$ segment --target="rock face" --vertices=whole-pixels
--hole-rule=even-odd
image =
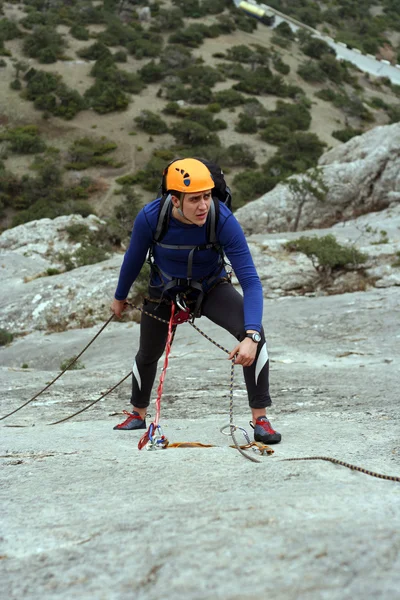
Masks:
[[[91,326],[104,321],[110,316],[109,307],[115,290],[123,254],[116,254],[105,261],[49,276],[48,269],[61,268],[59,252],[72,253],[80,246],[69,241],[66,229],[71,224],[82,223],[95,230],[102,222],[95,216],[84,218],[75,215],[31,222],[6,231],[0,237],[0,273],[2,284],[0,291],[0,327],[16,333],[26,332],[34,329],[48,331],[60,331]],[[400,267],[393,266],[399,260],[396,254],[400,247],[400,203],[378,213],[372,213],[327,229],[311,230],[302,233],[307,236],[334,234],[339,243],[354,246],[369,257],[360,271],[340,271],[335,274],[330,285],[321,287],[320,276],[310,259],[305,254],[288,252],[284,246],[286,242],[299,237],[299,233],[288,232],[279,234],[254,234],[248,238],[250,248],[263,285],[265,298],[272,298],[291,295],[307,295],[335,294],[363,290],[369,287],[388,287],[400,285]],[[139,314],[136,310],[132,317],[137,318]]]
[[[58,269],[63,267],[58,257],[60,252],[70,254],[80,247],[79,243],[70,242],[65,228],[72,224],[84,224],[94,231],[103,221],[92,215],[86,218],[76,215],[59,217],[53,220],[45,219],[31,222],[6,231],[0,236],[0,275],[3,283],[0,292],[0,306],[1,310],[0,327],[15,332],[21,332],[33,329],[52,331],[62,331],[68,328],[89,326],[109,316],[109,304],[114,292],[122,259],[122,255],[116,255],[105,261],[49,276],[46,271],[51,268]]]
[[[400,122],[389,126],[377,127],[324,154],[318,161],[323,180],[328,189],[325,200],[320,202],[313,197],[308,196],[301,212],[298,230],[325,227],[400,203]],[[285,231],[292,230],[298,208],[298,204],[287,184],[280,184],[269,193],[243,207],[235,213],[247,234]],[[305,177],[301,175],[296,177],[300,181]]]

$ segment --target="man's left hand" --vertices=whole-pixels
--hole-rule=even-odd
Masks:
[[[236,356],[235,365],[238,364],[242,365],[243,367],[247,367],[251,366],[255,359],[257,351],[257,344],[250,338],[246,338],[233,349],[229,355],[228,359],[232,360]]]

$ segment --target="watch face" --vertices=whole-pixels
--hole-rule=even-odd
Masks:
[[[257,343],[261,341],[261,335],[258,333],[254,333],[252,337],[255,342],[257,342]]]

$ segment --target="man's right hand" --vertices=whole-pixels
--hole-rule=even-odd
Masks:
[[[117,318],[121,318],[123,312],[126,308],[127,307],[127,303],[126,299],[121,301],[114,298],[110,308]]]

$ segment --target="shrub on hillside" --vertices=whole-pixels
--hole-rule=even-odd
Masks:
[[[117,144],[103,137],[98,139],[87,137],[80,138],[74,141],[68,151],[68,161],[65,166],[66,169],[83,170],[93,166],[108,166],[115,167],[119,166],[109,154],[117,148]]]
[[[243,167],[254,168],[258,165],[255,160],[255,154],[247,144],[243,143],[239,143],[230,145],[226,150],[222,159],[224,166],[233,167]]]
[[[311,258],[315,267],[319,270],[333,270],[342,268],[350,265],[355,266],[361,265],[367,260],[367,256],[353,247],[347,247],[338,243],[335,237],[331,234],[320,237],[308,237],[304,236],[286,243],[285,248],[291,252],[302,252]]]
[[[199,0],[173,0],[173,4],[180,9],[184,17],[197,18],[203,17],[206,13],[201,4]]]
[[[233,89],[228,89],[213,93],[213,101],[217,103],[224,108],[229,108],[238,106],[243,105],[246,101],[246,97],[238,91]]]
[[[192,66],[193,58],[190,50],[181,45],[167,45],[164,49],[162,54],[160,57],[160,63],[165,70],[174,74],[179,70],[183,69],[189,66]]]
[[[98,41],[108,46],[127,46],[128,44],[137,40],[143,35],[143,30],[141,26],[134,28],[129,25],[123,23],[118,19],[113,19],[108,25],[106,29],[97,35]]]
[[[83,48],[76,52],[78,56],[87,60],[93,60],[97,61],[98,60],[107,58],[112,56],[111,52],[107,46],[103,43],[98,41],[87,47]]]
[[[94,110],[100,114],[104,114],[110,112],[126,110],[129,104],[129,99],[123,90],[111,82],[102,81],[98,81],[93,85],[84,94],[90,105]]]
[[[218,135],[212,132],[204,126],[194,121],[183,119],[183,120],[172,125],[170,130],[175,139],[176,143],[180,145],[194,147],[204,145],[213,145],[220,146],[221,143]]]
[[[184,29],[183,12],[180,8],[174,8],[170,9],[160,9],[154,22],[158,25],[160,32],[166,32]]]
[[[275,70],[284,75],[286,75],[290,73],[290,66],[283,61],[279,56],[277,56],[273,58],[273,66]]]
[[[39,62],[46,63],[54,62],[62,56],[65,46],[65,41],[63,37],[50,27],[40,26],[25,38],[23,45],[23,53],[32,58],[37,58]]]
[[[8,147],[11,152],[23,154],[33,154],[43,152],[46,148],[45,142],[41,139],[38,127],[34,125],[27,125],[14,128],[9,130],[5,133],[0,135],[0,140],[6,140],[8,143]]]
[[[89,40],[89,32],[84,26],[79,24],[74,24],[70,29],[70,35],[76,39],[78,40],[85,41]]]
[[[152,83],[160,81],[164,79],[165,75],[165,70],[160,63],[156,63],[152,60],[139,69],[138,73],[142,81],[146,83]]]
[[[4,41],[8,41],[22,36],[22,33],[18,26],[15,22],[5,18],[0,20],[0,39]]]
[[[176,44],[181,45],[192,48],[197,48],[201,46],[206,36],[205,32],[201,28],[191,25],[177,32],[170,35],[168,39],[169,44]]]
[[[293,130],[307,130],[311,123],[311,114],[304,101],[295,104],[291,104],[278,100],[277,102],[275,111],[272,111],[268,114],[274,119],[274,123],[279,123]]]
[[[290,40],[294,40],[295,36],[295,35],[290,26],[286,21],[283,21],[277,25],[274,29],[274,32],[281,36]]]
[[[326,144],[320,140],[316,134],[302,131],[295,131],[288,140],[280,146],[278,152],[263,165],[263,169],[269,174],[277,177],[279,181],[293,174],[303,172],[316,165],[319,158],[323,152]]]
[[[249,169],[241,172],[235,176],[232,183],[233,193],[233,209],[235,210],[246,203],[252,201],[271,190],[275,186],[275,182],[273,178],[262,171],[253,169]]]
[[[133,55],[137,60],[148,57],[151,58],[155,58],[161,56],[163,49],[163,41],[162,37],[158,34],[149,32],[144,32],[142,36],[136,40],[127,44],[127,49],[131,55]]]
[[[13,341],[14,337],[14,335],[10,332],[5,329],[1,328],[0,331],[0,346],[4,346],[9,344]]]
[[[324,82],[327,78],[326,74],[321,68],[319,63],[313,60],[309,60],[298,67],[297,72],[305,81],[312,83],[320,83]]]
[[[245,113],[240,113],[237,121],[235,125],[235,130],[239,133],[247,133],[249,134],[256,133],[258,129],[258,123],[257,119],[253,116]]]
[[[208,104],[212,101],[213,97],[211,88],[194,85],[194,86],[190,88],[188,92],[187,101],[191,104],[199,104],[204,105]]]
[[[149,110],[144,110],[133,120],[137,123],[138,128],[152,135],[158,135],[163,134],[168,132],[168,125],[162,119],[159,115]]]
[[[323,55],[330,54],[336,55],[335,51],[324,41],[324,40],[312,37],[310,39],[301,45],[301,49],[303,53],[310,57],[320,59]]]
[[[345,129],[340,130],[336,130],[332,132],[332,136],[337,139],[344,143],[348,141],[354,137],[362,134],[364,132],[363,131],[359,129],[355,129],[350,127],[346,127]]]
[[[390,123],[396,123],[400,122],[400,106],[398,105],[389,105],[387,112],[390,119]]]
[[[223,81],[225,79],[221,72],[207,65],[200,65],[196,64],[177,71],[175,74],[180,79],[182,83],[198,87],[205,87],[212,88],[217,83]]]
[[[290,138],[292,134],[290,129],[280,122],[277,122],[272,118],[266,127],[260,131],[260,137],[263,141],[273,145],[279,146],[287,142]]]
[[[22,18],[19,22],[23,27],[30,30],[37,26],[42,26],[51,25],[50,21],[49,14],[44,11],[36,10],[31,10],[27,15],[27,16]]]
[[[221,14],[223,15],[218,15],[217,19],[217,23],[220,31],[223,34],[227,34],[231,33],[237,29],[236,24],[233,18],[230,16],[226,14]]]
[[[240,81],[233,85],[233,89],[250,94],[257,95],[270,94],[282,97],[288,96],[288,87],[281,76],[273,75],[268,67],[257,67],[254,71],[245,73]]]

